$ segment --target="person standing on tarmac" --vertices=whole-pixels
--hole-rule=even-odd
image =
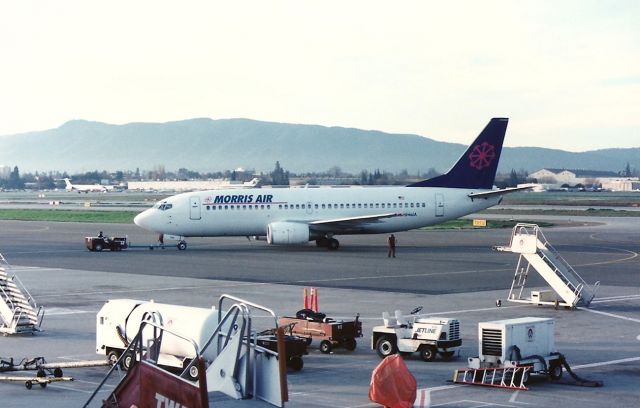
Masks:
[[[394,235],[392,233],[388,238],[388,257],[392,257],[394,258],[396,257],[395,253],[396,243],[396,239]]]

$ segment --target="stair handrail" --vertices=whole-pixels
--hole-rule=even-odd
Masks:
[[[201,356],[201,352],[196,342],[192,339],[184,336],[174,331],[156,323],[150,320],[140,322],[139,331],[126,348],[121,354],[117,361],[113,364],[103,379],[98,385],[83,406],[83,408],[88,407],[91,402],[112,374],[115,371],[119,369],[122,360],[131,353],[133,354],[133,361],[130,369],[136,361],[136,353],[140,353],[140,361],[143,357],[142,353],[145,348],[143,342],[143,329],[147,326],[151,326],[155,329],[159,330],[161,334],[156,338],[153,339],[154,347],[157,340],[162,337],[162,333],[166,332],[171,334],[190,343],[194,348],[196,357],[193,359],[196,360]],[[183,377],[187,373],[188,368],[185,368],[179,377]],[[160,343],[156,349],[160,350]]]
[[[591,287],[580,275],[562,256],[555,248],[554,246],[549,243],[539,226],[535,224],[526,224],[528,225],[535,226],[536,235],[543,239],[537,238],[542,242],[544,247],[556,257],[562,264],[564,266],[575,276],[578,281],[578,283],[582,283],[584,287],[586,287],[592,290]],[[562,271],[558,270],[562,276],[566,279],[566,275],[562,273]],[[579,293],[576,288],[574,291],[575,295]],[[580,292],[583,290],[581,288]]]
[[[22,282],[18,276],[14,274],[11,278],[11,280],[17,282],[15,283],[19,290],[23,291],[23,295],[27,301],[34,309],[35,310],[38,306],[34,299],[26,287]]]

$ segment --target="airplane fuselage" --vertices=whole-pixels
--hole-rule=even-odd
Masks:
[[[320,234],[373,234],[408,230],[439,223],[485,209],[498,203],[501,197],[492,197],[472,200],[468,194],[487,190],[477,190],[442,188],[380,187],[322,187],[318,188],[264,188],[241,190],[218,190],[183,193],[158,202],[154,207],[140,214],[136,219],[136,224],[160,233],[189,237],[240,236],[266,236],[269,224],[276,222],[298,223],[312,226],[311,239]],[[340,225],[340,220],[379,215],[386,217],[354,224]],[[327,220],[332,221],[330,225],[322,224]]]

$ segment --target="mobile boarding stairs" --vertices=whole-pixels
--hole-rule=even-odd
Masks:
[[[0,254],[0,333],[6,335],[20,333],[33,333],[39,331],[44,315],[44,309],[38,306],[26,288],[16,275],[9,276],[9,272],[10,266],[2,254]]]
[[[528,303],[542,305],[564,306],[574,308],[579,305],[587,307],[594,298],[600,283],[599,281],[592,286],[586,283],[580,276],[560,255],[547,240],[538,225],[534,224],[519,223],[514,226],[509,246],[495,246],[494,250],[520,254],[508,298],[512,302]],[[532,267],[544,279],[554,291],[531,291],[531,298],[524,298],[523,294],[529,272]]]

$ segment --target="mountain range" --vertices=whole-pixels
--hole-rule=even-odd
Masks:
[[[325,171],[335,166],[352,173],[377,170],[396,172],[407,170],[410,174],[423,173],[432,168],[440,172],[446,171],[465,150],[466,145],[436,141],[423,136],[408,134],[393,134],[349,128],[267,122],[245,119],[217,119],[200,118],[166,123],[133,123],[118,125],[82,120],[72,120],[55,129],[0,136],[0,165],[18,166],[21,172],[60,170],[73,173],[97,170],[150,170],[162,164],[168,171],[183,168],[202,172],[232,169],[240,167],[266,172],[272,171],[277,160],[285,169],[295,173]],[[640,148],[618,148],[597,150],[578,153],[538,147],[504,147],[498,171],[505,172],[522,169],[530,172],[545,168],[622,171],[628,162],[632,168],[640,169]],[[469,144],[474,139],[475,135],[469,135]]]

